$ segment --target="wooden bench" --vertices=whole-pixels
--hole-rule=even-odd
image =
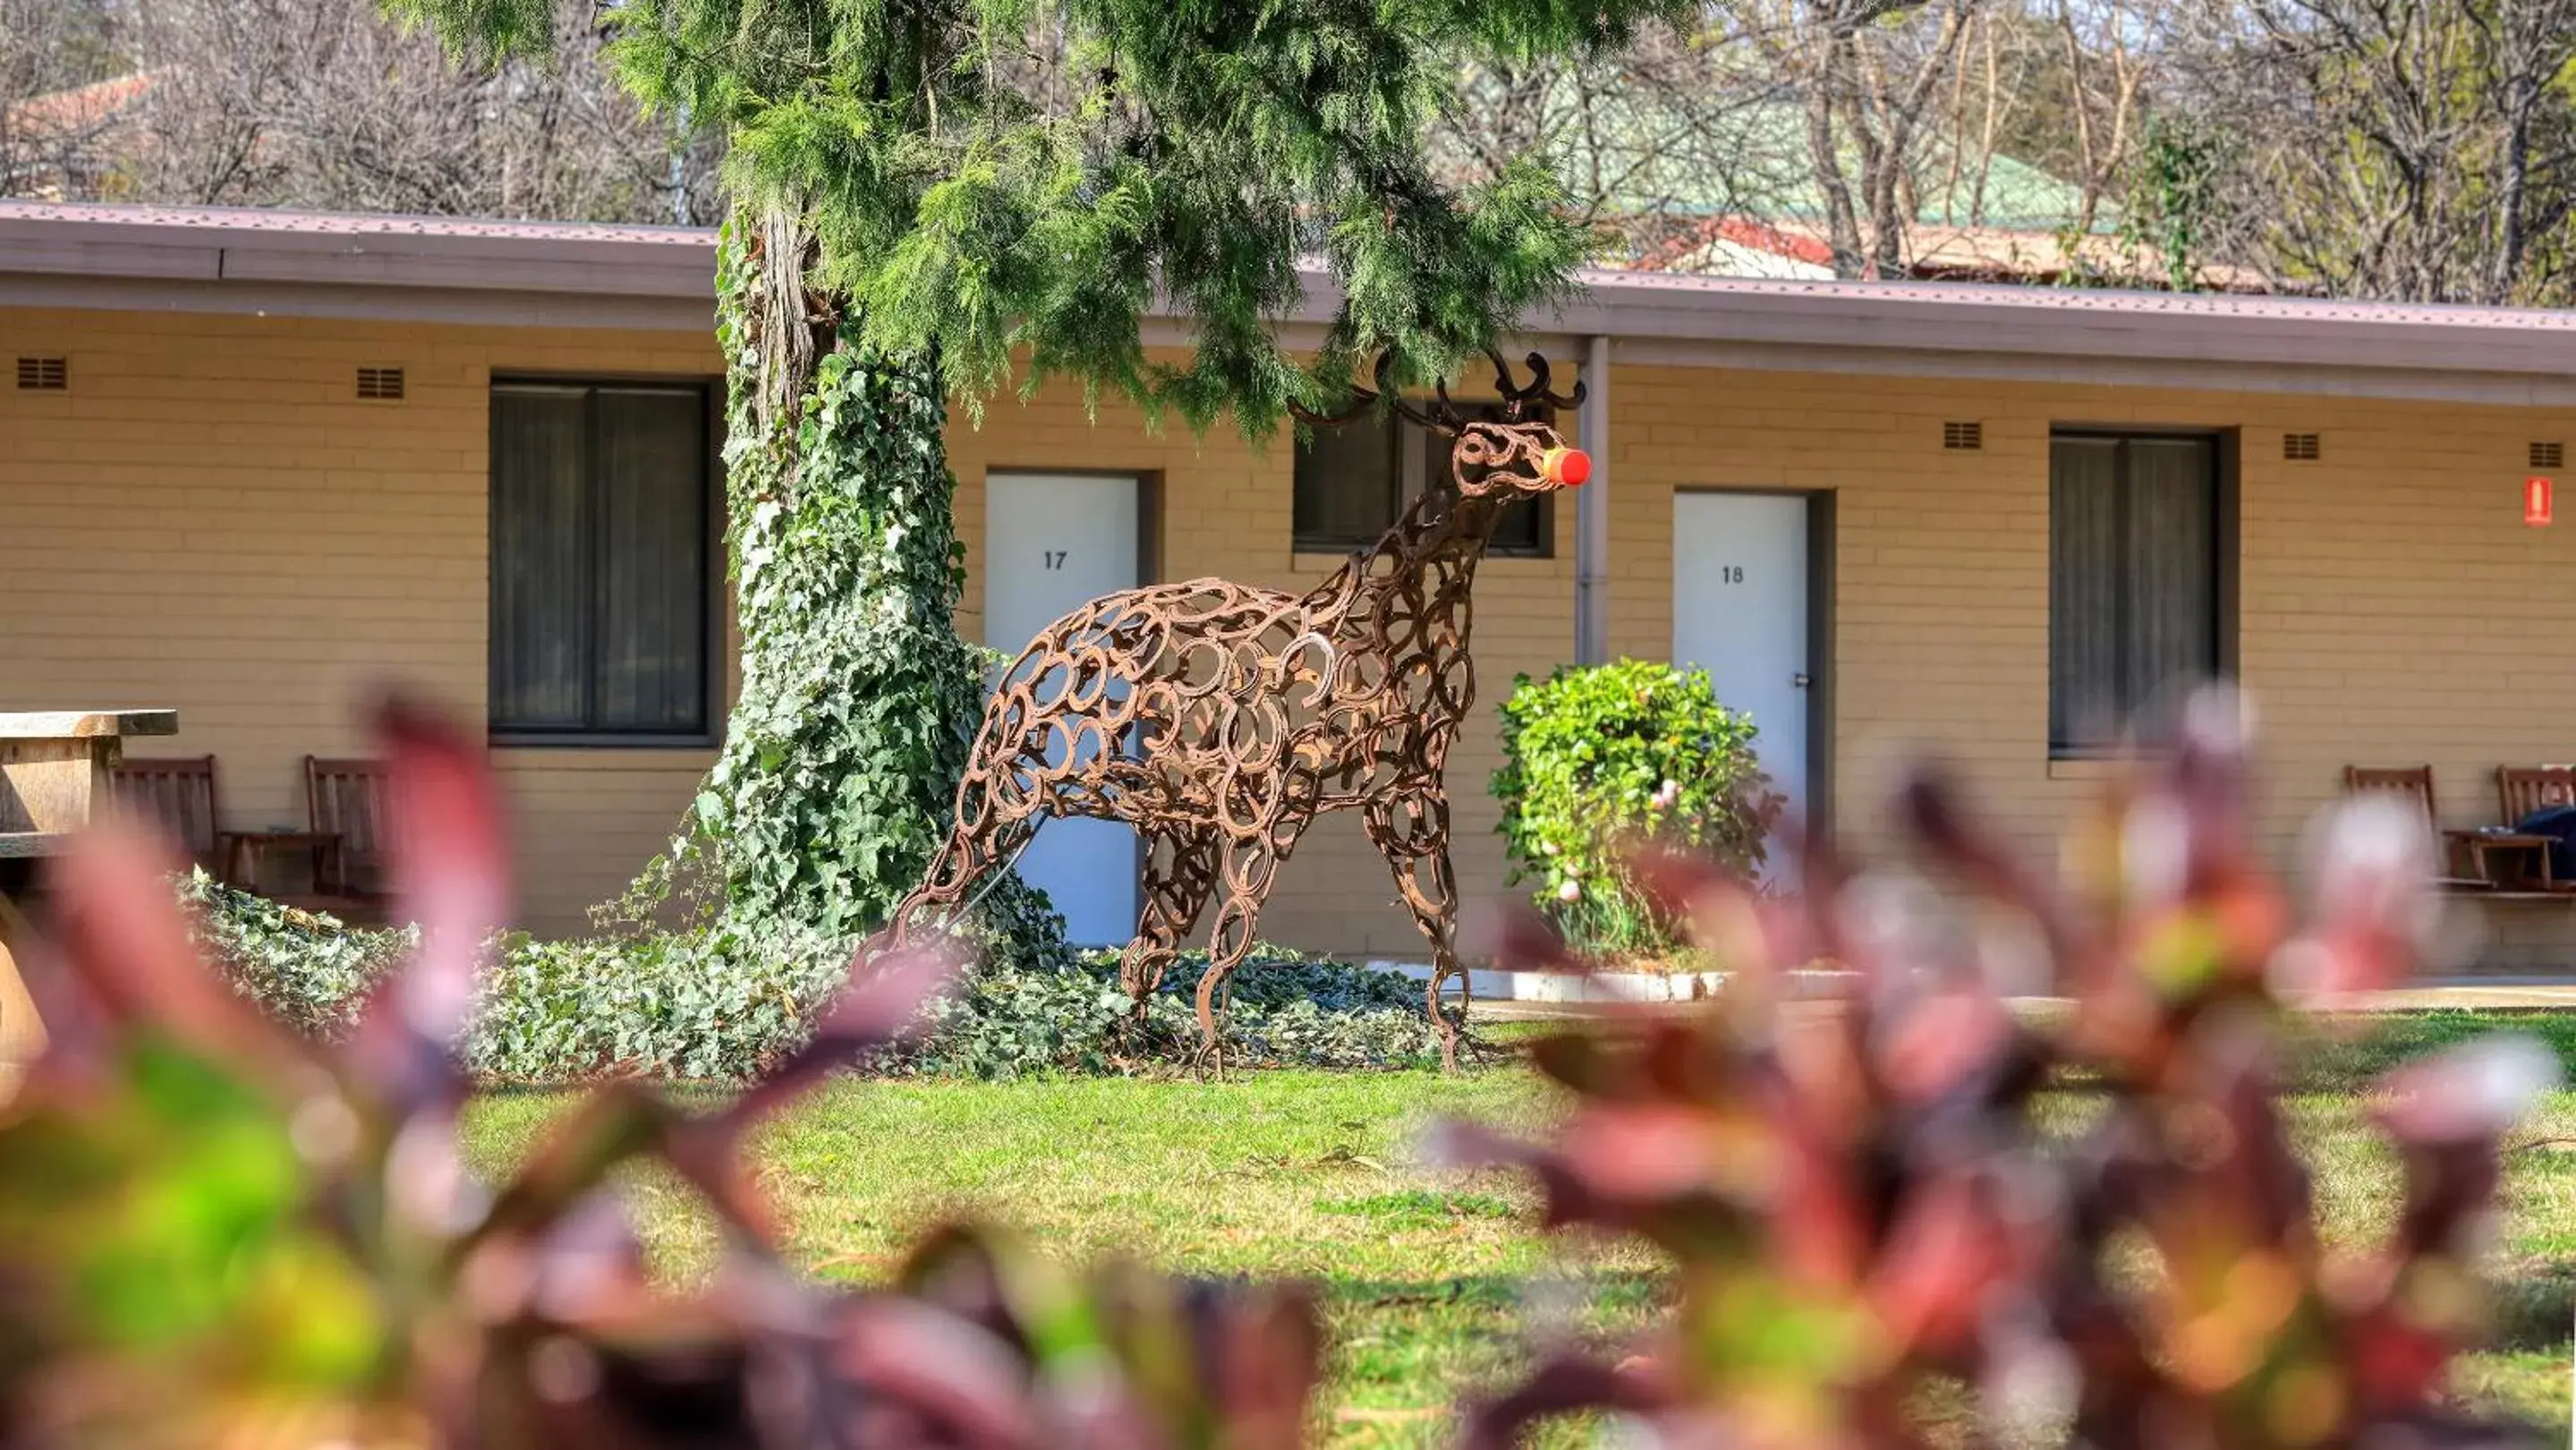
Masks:
[[[2440,828],[2432,766],[2373,768],[2347,765],[2343,773],[2347,795],[2384,795],[2402,801],[2421,821],[2428,833],[2444,845],[2443,874],[2436,883],[2448,891],[2491,891],[2496,886],[2484,854],[2462,838],[2475,834]]]
[[[330,863],[339,846],[337,838],[327,833],[286,829],[250,830],[228,829],[222,825],[221,795],[216,756],[178,758],[129,757],[110,771],[114,809],[130,820],[155,827],[217,880],[251,891],[261,891],[260,870],[265,857],[278,850],[310,852],[313,861],[312,878],[318,887],[332,875]]]
[[[2506,897],[2576,899],[2576,884],[2555,880],[2549,855],[2554,838],[2516,830],[2513,825],[2530,812],[2514,812],[2515,791],[2535,788],[2520,768],[2501,768],[2498,773],[2500,800],[2506,811],[2504,824],[2481,828],[2441,828],[2431,766],[2373,768],[2345,766],[2345,789],[2350,794],[2379,793],[2405,800],[2443,847],[2442,876],[2436,880],[2441,889]],[[2576,786],[2576,772],[2570,773],[2567,785]]]
[[[2521,823],[2542,810],[2576,805],[2576,766],[2499,766],[2495,774],[2503,828],[2519,840],[2545,843],[2533,854],[2541,866],[2534,879],[2523,883],[2533,891],[2576,902],[2576,882],[2556,878],[2550,852],[2559,843],[2553,836],[2521,830]]]
[[[307,908],[358,918],[382,908],[382,764],[373,760],[304,758],[309,826],[305,829],[233,830],[221,826],[220,790],[215,756],[161,759],[130,758],[111,771],[115,807],[132,819],[156,825],[196,861],[225,883]],[[260,879],[262,860],[278,850],[311,853],[313,890],[309,893],[266,891]]]

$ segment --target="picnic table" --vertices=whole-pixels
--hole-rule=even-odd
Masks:
[[[44,1031],[16,969],[8,939],[40,858],[54,853],[107,802],[111,769],[121,762],[126,738],[175,735],[179,724],[174,709],[0,712],[0,1098],[13,1089],[24,1065],[44,1046]]]

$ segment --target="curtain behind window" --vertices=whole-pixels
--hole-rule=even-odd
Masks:
[[[595,670],[597,729],[646,733],[693,733],[704,728],[707,703],[707,551],[705,411],[698,393],[604,390],[596,396],[600,541],[598,658]]]
[[[2132,714],[2161,704],[2172,689],[2204,681],[2217,671],[2215,446],[2207,439],[2136,438],[2125,441],[2127,534],[2126,614],[2129,636],[2122,698]]]
[[[589,601],[593,592],[586,396],[573,390],[496,391],[492,400],[491,523],[490,715],[495,725],[524,729],[579,729],[586,723],[588,709]]]
[[[2215,441],[2207,438],[2062,435],[2051,440],[2050,740],[2053,751],[2108,747],[2136,714],[2159,703],[2174,687],[2215,675],[2219,662],[2218,574],[2220,538]]]
[[[492,394],[492,496],[490,708],[492,727],[499,732],[696,736],[708,727],[708,445],[704,394],[695,389],[590,387],[497,385]]]

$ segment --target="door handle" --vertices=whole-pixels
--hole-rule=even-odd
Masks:
[[[1792,683],[1795,688],[1805,689],[1810,687],[1811,681],[1810,676],[1804,671],[1793,674]]]

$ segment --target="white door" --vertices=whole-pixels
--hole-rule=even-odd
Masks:
[[[1803,817],[1809,781],[1808,747],[1809,593],[1808,500],[1799,496],[1682,491],[1674,496],[1674,661],[1707,669],[1722,704],[1753,716],[1759,760],[1794,817]],[[1783,864],[1775,856],[1770,872],[1777,880]]]
[[[987,477],[985,565],[985,642],[1014,660],[1043,628],[1092,599],[1139,584],[1139,481],[1129,477],[994,473]],[[1045,891],[1065,919],[1072,942],[1087,946],[1124,944],[1136,928],[1140,866],[1133,830],[1122,823],[1083,818],[1046,821],[1018,865],[1025,881]]]

